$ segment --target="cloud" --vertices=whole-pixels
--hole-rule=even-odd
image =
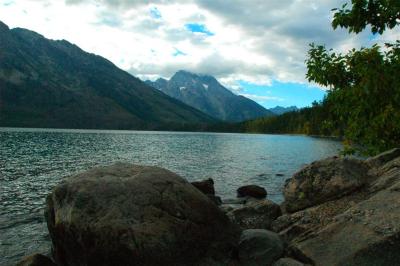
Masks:
[[[266,96],[253,94],[239,93],[239,95],[241,95],[247,98],[257,101],[266,101],[270,100],[279,101],[284,101],[284,99],[279,97],[271,96]]]
[[[104,25],[112,27],[118,27],[122,26],[123,22],[121,20],[116,14],[111,12],[101,11],[99,16],[99,20],[97,22],[98,25]]]
[[[0,0],[2,7],[0,19],[13,27],[19,26],[32,29],[52,39],[67,39],[88,51],[104,56],[120,67],[139,77],[153,77],[160,76],[168,78],[178,69],[182,69],[216,76],[228,88],[240,90],[239,82],[243,81],[254,84],[270,86],[275,81],[305,83],[305,61],[309,43],[314,42],[326,45],[344,52],[353,47],[370,46],[372,42],[392,41],[400,38],[400,30],[389,31],[372,39],[368,32],[350,36],[345,29],[333,31],[330,24],[332,19],[331,9],[340,6],[344,0],[282,0],[278,1],[248,0],[225,1],[219,0],[184,0],[169,1],[165,0],[143,1],[117,0],[70,0],[60,1],[38,0],[19,0],[10,5],[11,0]],[[22,10],[28,10],[29,14],[25,14]]]
[[[175,53],[174,51],[173,56],[176,56],[174,57],[179,56],[186,56],[187,54],[178,49],[175,48]]]
[[[15,2],[11,0],[7,1],[5,1],[1,4],[4,6],[9,6],[15,4]]]

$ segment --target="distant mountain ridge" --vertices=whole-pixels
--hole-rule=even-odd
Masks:
[[[273,108],[271,108],[267,109],[277,115],[279,115],[289,112],[296,111],[300,110],[296,107],[298,106],[281,107],[283,106],[277,106]]]
[[[179,129],[194,125],[214,123],[215,119],[147,85],[137,78],[118,68],[103,57],[85,52],[75,45],[64,40],[58,41],[50,40],[35,32],[20,28],[10,29],[4,23],[0,22],[0,126],[74,128],[144,129]]]
[[[213,77],[209,75],[200,75],[186,71],[180,70],[173,75],[170,80],[161,78],[154,81],[147,80],[146,83],[158,89],[166,94],[187,104],[215,118],[230,122],[238,122],[272,115],[274,114],[257,103],[247,98],[233,93],[222,85]]]

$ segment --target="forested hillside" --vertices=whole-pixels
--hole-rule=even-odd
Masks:
[[[143,82],[117,67],[105,58],[83,51],[79,47],[64,40],[58,41],[47,39],[38,33],[20,28],[10,29],[4,23],[0,22],[0,126],[15,127],[85,128],[116,129],[137,129],[200,130],[209,123],[217,123],[215,119],[147,85]]]

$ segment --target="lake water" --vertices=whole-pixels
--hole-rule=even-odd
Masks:
[[[22,129],[0,128],[0,265],[12,265],[23,256],[36,252],[49,252],[50,241],[43,215],[43,210],[45,198],[49,191],[66,176],[100,165],[107,165],[117,161],[122,161],[140,164],[161,166],[177,173],[191,181],[213,177],[217,193],[224,198],[235,197],[237,187],[247,184],[257,184],[266,188],[270,199],[278,203],[282,201],[281,190],[285,180],[303,165],[312,161],[337,154],[341,147],[340,143],[334,140],[301,136],[248,134],[200,133],[81,130]],[[276,176],[281,173],[285,176]]]

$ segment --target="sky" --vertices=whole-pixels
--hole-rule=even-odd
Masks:
[[[35,31],[51,39],[64,39],[79,46],[86,51],[100,55],[110,60],[117,66],[142,79],[170,78],[176,71],[183,70],[215,76],[222,84],[235,93],[250,98],[268,108],[278,105],[283,106],[295,105],[299,107],[309,106],[314,100],[321,100],[327,89],[308,82],[305,78],[305,62],[310,43],[322,44],[339,52],[345,52],[353,48],[368,47],[375,43],[390,42],[400,38],[400,29],[388,31],[381,35],[372,35],[368,30],[356,35],[350,34],[344,29],[333,30],[331,26],[332,16],[331,8],[340,7],[347,0],[178,0],[174,1],[160,0],[149,1],[129,0],[0,0],[0,19],[11,28],[20,27]]]

